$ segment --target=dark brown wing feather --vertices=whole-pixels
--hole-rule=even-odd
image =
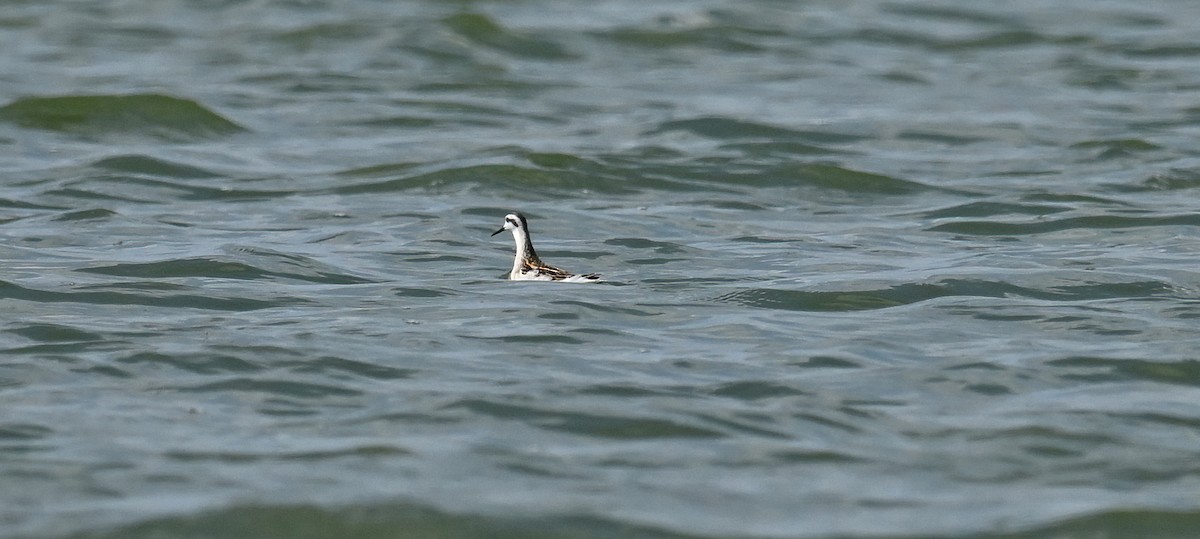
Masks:
[[[562,269],[547,265],[539,261],[535,262],[527,261],[523,264],[522,273],[530,271],[536,271],[541,274],[549,276],[553,280],[560,280],[568,278],[571,274]]]

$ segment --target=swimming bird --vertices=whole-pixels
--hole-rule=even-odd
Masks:
[[[537,255],[531,240],[526,217],[517,211],[505,216],[504,225],[491,235],[494,236],[506,230],[512,230],[516,246],[516,252],[513,267],[509,275],[509,280],[576,282],[596,282],[600,280],[600,276],[593,273],[577,275],[543,263]]]

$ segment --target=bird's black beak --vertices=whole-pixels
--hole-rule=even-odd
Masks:
[[[494,236],[504,231],[505,229],[506,228],[502,227],[501,228],[492,234],[490,235],[493,236]]]

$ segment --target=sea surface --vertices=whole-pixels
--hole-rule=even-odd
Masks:
[[[31,539],[520,537],[773,538],[1196,537],[1200,521],[1200,3],[1188,0],[551,1],[191,0],[88,2],[15,0],[0,3],[0,487],[0,536]],[[514,209],[526,213],[542,259],[569,270],[604,274],[596,285],[508,282],[514,247],[511,234],[489,236]]]

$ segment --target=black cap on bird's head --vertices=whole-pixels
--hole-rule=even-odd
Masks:
[[[518,212],[514,212],[505,216],[505,221],[502,227],[490,236],[494,236],[506,230],[510,230],[518,228],[527,228],[527,222],[525,216]]]

